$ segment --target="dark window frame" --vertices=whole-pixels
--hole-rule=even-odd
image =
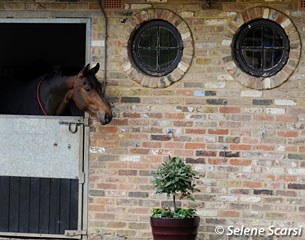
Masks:
[[[241,26],[239,30],[236,34],[233,40],[233,45],[232,54],[236,64],[245,72],[250,75],[257,77],[270,77],[274,75],[280,71],[286,64],[289,58],[290,44],[289,39],[285,31],[280,25],[273,21],[266,19],[256,19]],[[254,46],[256,45],[254,44],[251,46],[246,46],[245,41],[249,34],[253,33],[255,28],[261,31],[261,45]],[[243,51],[248,51],[248,53],[258,53],[260,56],[260,67],[258,68],[253,67],[254,64],[250,65],[243,53]],[[264,32],[271,30],[273,34],[272,37],[272,46],[266,46],[265,41],[269,40],[271,39],[265,38]],[[266,57],[264,56],[268,51],[272,53],[271,60],[271,67],[266,67],[267,63]],[[274,42],[278,40],[282,41],[282,46],[274,46]],[[280,58],[275,61],[275,53],[276,51],[281,54]]]
[[[172,72],[178,65],[182,58],[183,52],[183,43],[181,35],[175,26],[168,22],[163,20],[151,20],[141,24],[131,35],[129,42],[129,51],[130,57],[134,65],[142,72],[147,75],[157,77],[161,77],[166,75]],[[152,46],[144,47],[139,45],[140,43],[142,34],[152,29],[156,29],[157,36],[156,46],[150,47]],[[176,55],[172,61],[166,67],[162,67],[159,60],[160,56],[160,51],[169,51],[176,50]],[[164,46],[160,45],[161,40],[160,33],[161,29],[170,32],[176,41],[176,46]],[[141,55],[140,50],[156,51],[156,57],[155,68],[151,65],[146,64],[143,60],[143,55]]]

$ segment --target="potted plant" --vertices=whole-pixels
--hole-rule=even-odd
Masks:
[[[193,193],[201,191],[196,188],[195,178],[196,180],[198,177],[198,173],[191,168],[191,165],[186,164],[181,158],[169,156],[169,161],[163,163],[154,174],[154,186],[155,184],[157,194],[166,194],[169,199],[172,197],[171,206],[166,208],[154,208],[150,221],[154,240],[195,240],[197,235],[200,219],[196,214],[196,210],[191,208],[181,208],[177,206],[176,198],[179,197],[182,199],[186,198],[194,201]]]

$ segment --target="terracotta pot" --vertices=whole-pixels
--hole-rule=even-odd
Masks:
[[[195,218],[182,219],[164,218],[155,218],[151,217],[150,221],[152,229],[153,237],[154,240],[196,240],[196,238],[200,221],[200,217],[196,216]]]

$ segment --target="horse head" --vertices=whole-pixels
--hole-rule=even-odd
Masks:
[[[112,117],[112,113],[110,105],[102,93],[101,83],[97,79],[95,75],[99,69],[99,63],[97,63],[96,66],[90,69],[89,64],[85,67],[76,75],[76,79],[73,84],[73,88],[71,92],[71,98],[74,102],[77,107],[82,111],[86,111],[92,116],[97,117],[101,124],[105,125],[111,121]]]

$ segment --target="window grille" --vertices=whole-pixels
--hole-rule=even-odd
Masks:
[[[130,48],[132,59],[135,65],[143,72],[151,76],[163,76],[173,71],[177,66],[181,59],[183,51],[183,45],[180,33],[178,31],[173,25],[168,22],[160,20],[155,20],[148,22],[146,22],[139,27],[134,33],[131,38],[130,44]]]
[[[299,10],[304,11],[305,11],[305,0],[299,0],[299,5],[298,3]]]
[[[253,76],[260,77],[268,77],[272,76],[281,70],[287,62],[289,55],[289,40],[283,28],[275,22],[269,20],[261,19],[259,20],[255,20],[242,26],[235,37],[234,42],[233,54],[236,62],[243,71]]]
[[[123,5],[122,0],[107,0],[103,1],[103,7],[106,9],[122,9],[123,7]]]

